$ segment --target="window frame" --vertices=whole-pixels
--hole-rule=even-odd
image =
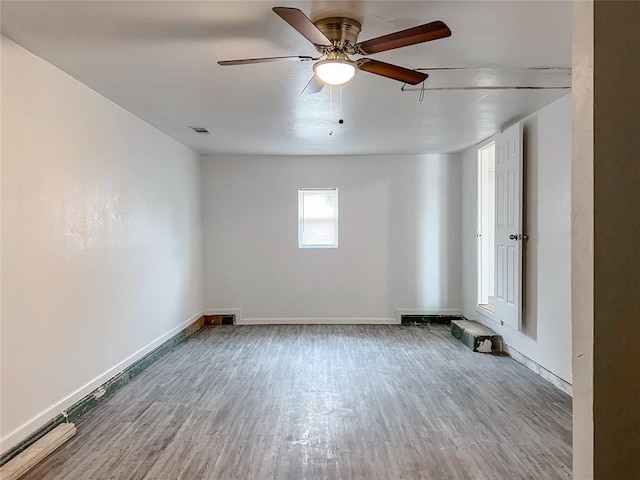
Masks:
[[[337,187],[300,187],[298,190],[298,249],[336,249],[339,245],[339,195]],[[315,244],[303,243],[303,238],[305,219],[308,218],[304,216],[304,205],[303,201],[304,197],[304,192],[315,191],[334,192],[335,200],[335,215],[332,219],[335,223],[335,243],[319,244]]]

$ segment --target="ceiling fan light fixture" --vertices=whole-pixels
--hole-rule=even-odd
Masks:
[[[349,60],[346,58],[338,59],[330,59],[322,60],[314,64],[313,69],[315,74],[325,83],[331,85],[343,85],[353,78],[357,70],[355,63]]]

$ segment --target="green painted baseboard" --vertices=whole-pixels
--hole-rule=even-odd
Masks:
[[[401,325],[412,325],[435,324],[450,324],[452,320],[459,320],[463,317],[459,315],[401,315]]]
[[[20,443],[0,456],[0,467],[26,449],[61,423],[74,422],[80,417],[112,395],[164,355],[198,331],[204,323],[204,318],[202,317],[138,360],[70,407],[63,414],[59,414]]]

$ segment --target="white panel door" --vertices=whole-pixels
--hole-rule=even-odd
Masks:
[[[522,127],[519,123],[510,127],[498,136],[496,142],[496,185],[495,266],[495,315],[497,319],[514,328],[520,329],[522,325],[522,267],[523,239],[522,224],[523,156]]]

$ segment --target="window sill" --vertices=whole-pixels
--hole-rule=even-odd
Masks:
[[[476,305],[476,312],[491,321],[494,322],[499,325],[502,325],[502,322],[496,318],[495,313],[494,311],[489,309],[482,305]]]
[[[478,306],[477,304],[477,309],[482,312],[485,312],[492,315],[495,314],[495,310],[493,306],[488,304],[479,304]]]

